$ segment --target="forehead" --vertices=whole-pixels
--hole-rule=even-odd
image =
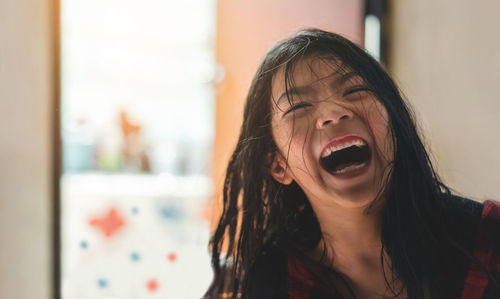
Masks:
[[[330,56],[317,56],[306,58],[299,61],[290,66],[285,77],[286,66],[281,66],[277,71],[272,82],[272,98],[275,104],[283,97],[287,90],[293,94],[296,90],[304,91],[308,89],[312,89],[316,86],[321,86],[326,84],[333,88],[338,87],[348,81],[362,81],[362,78],[355,73],[351,68],[347,67],[337,58]]]
[[[309,84],[319,79],[338,75],[347,72],[341,61],[333,57],[320,56],[316,56],[299,60],[291,65],[288,71],[288,80],[294,82],[294,85],[305,84]],[[285,66],[281,66],[277,71],[273,79],[273,87],[285,87]]]

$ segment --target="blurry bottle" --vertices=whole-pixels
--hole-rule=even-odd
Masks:
[[[81,118],[73,121],[67,126],[63,127],[62,138],[62,144],[63,172],[69,172],[76,173],[89,171],[94,169],[94,161],[95,139],[89,124],[85,118]]]

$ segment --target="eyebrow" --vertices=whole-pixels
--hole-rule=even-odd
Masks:
[[[308,86],[298,87],[293,87],[288,89],[288,94],[289,96],[300,95],[304,95],[309,94],[313,92],[313,88],[309,85]],[[285,90],[286,91],[282,93],[278,99],[276,103],[277,106],[279,106],[282,100],[286,99],[287,91]]]
[[[359,77],[359,74],[358,74],[354,72],[350,72],[348,73],[342,74],[342,75],[334,80],[330,85],[333,88],[337,88],[337,87],[342,85],[349,80],[354,77]],[[288,90],[288,94],[289,96],[298,95],[304,95],[312,93],[314,89],[313,89],[311,85],[306,85],[308,86],[293,87],[289,89]],[[276,105],[279,106],[281,102],[281,101],[285,99],[287,94],[287,93],[286,89],[279,97],[277,101],[276,100]],[[332,73],[332,74],[328,76],[331,76],[336,73]]]

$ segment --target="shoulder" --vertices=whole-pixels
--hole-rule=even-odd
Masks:
[[[475,261],[472,265],[465,280],[465,284],[462,294],[462,298],[500,298],[500,207],[500,203],[492,200],[487,200],[484,203],[474,249],[474,255]]]
[[[455,232],[473,242],[478,231],[482,213],[484,208],[484,204],[467,198],[454,195],[444,195],[443,203],[444,211],[448,217],[449,221]]]
[[[492,200],[488,200],[484,202],[484,207],[482,211],[478,234],[478,237],[476,246],[476,250],[485,251],[489,251],[493,250],[496,255],[500,254],[500,203]],[[500,271],[500,263],[497,265],[499,266],[498,270]]]
[[[483,208],[482,218],[487,219],[498,222],[500,221],[500,202],[495,201],[491,200],[486,200],[484,204],[484,210]]]
[[[287,253],[281,248],[274,243],[269,243],[263,248],[250,269],[248,275],[248,299],[277,299],[288,298],[287,285],[288,274],[287,269]]]
[[[491,232],[499,233],[497,236],[500,236],[500,201],[487,200],[482,203],[469,199],[453,195],[445,199],[445,210],[455,224],[465,230],[473,232],[474,235],[487,234]]]
[[[483,203],[476,201],[463,197],[455,195],[443,195],[444,197],[445,207],[450,213],[455,214],[460,217],[465,217],[480,218],[484,205]]]

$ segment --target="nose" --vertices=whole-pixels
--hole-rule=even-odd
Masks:
[[[330,103],[329,105],[326,105],[320,109],[319,114],[317,120],[317,128],[320,129],[331,124],[337,124],[341,121],[344,121],[352,118],[354,113],[350,110],[337,104]]]

